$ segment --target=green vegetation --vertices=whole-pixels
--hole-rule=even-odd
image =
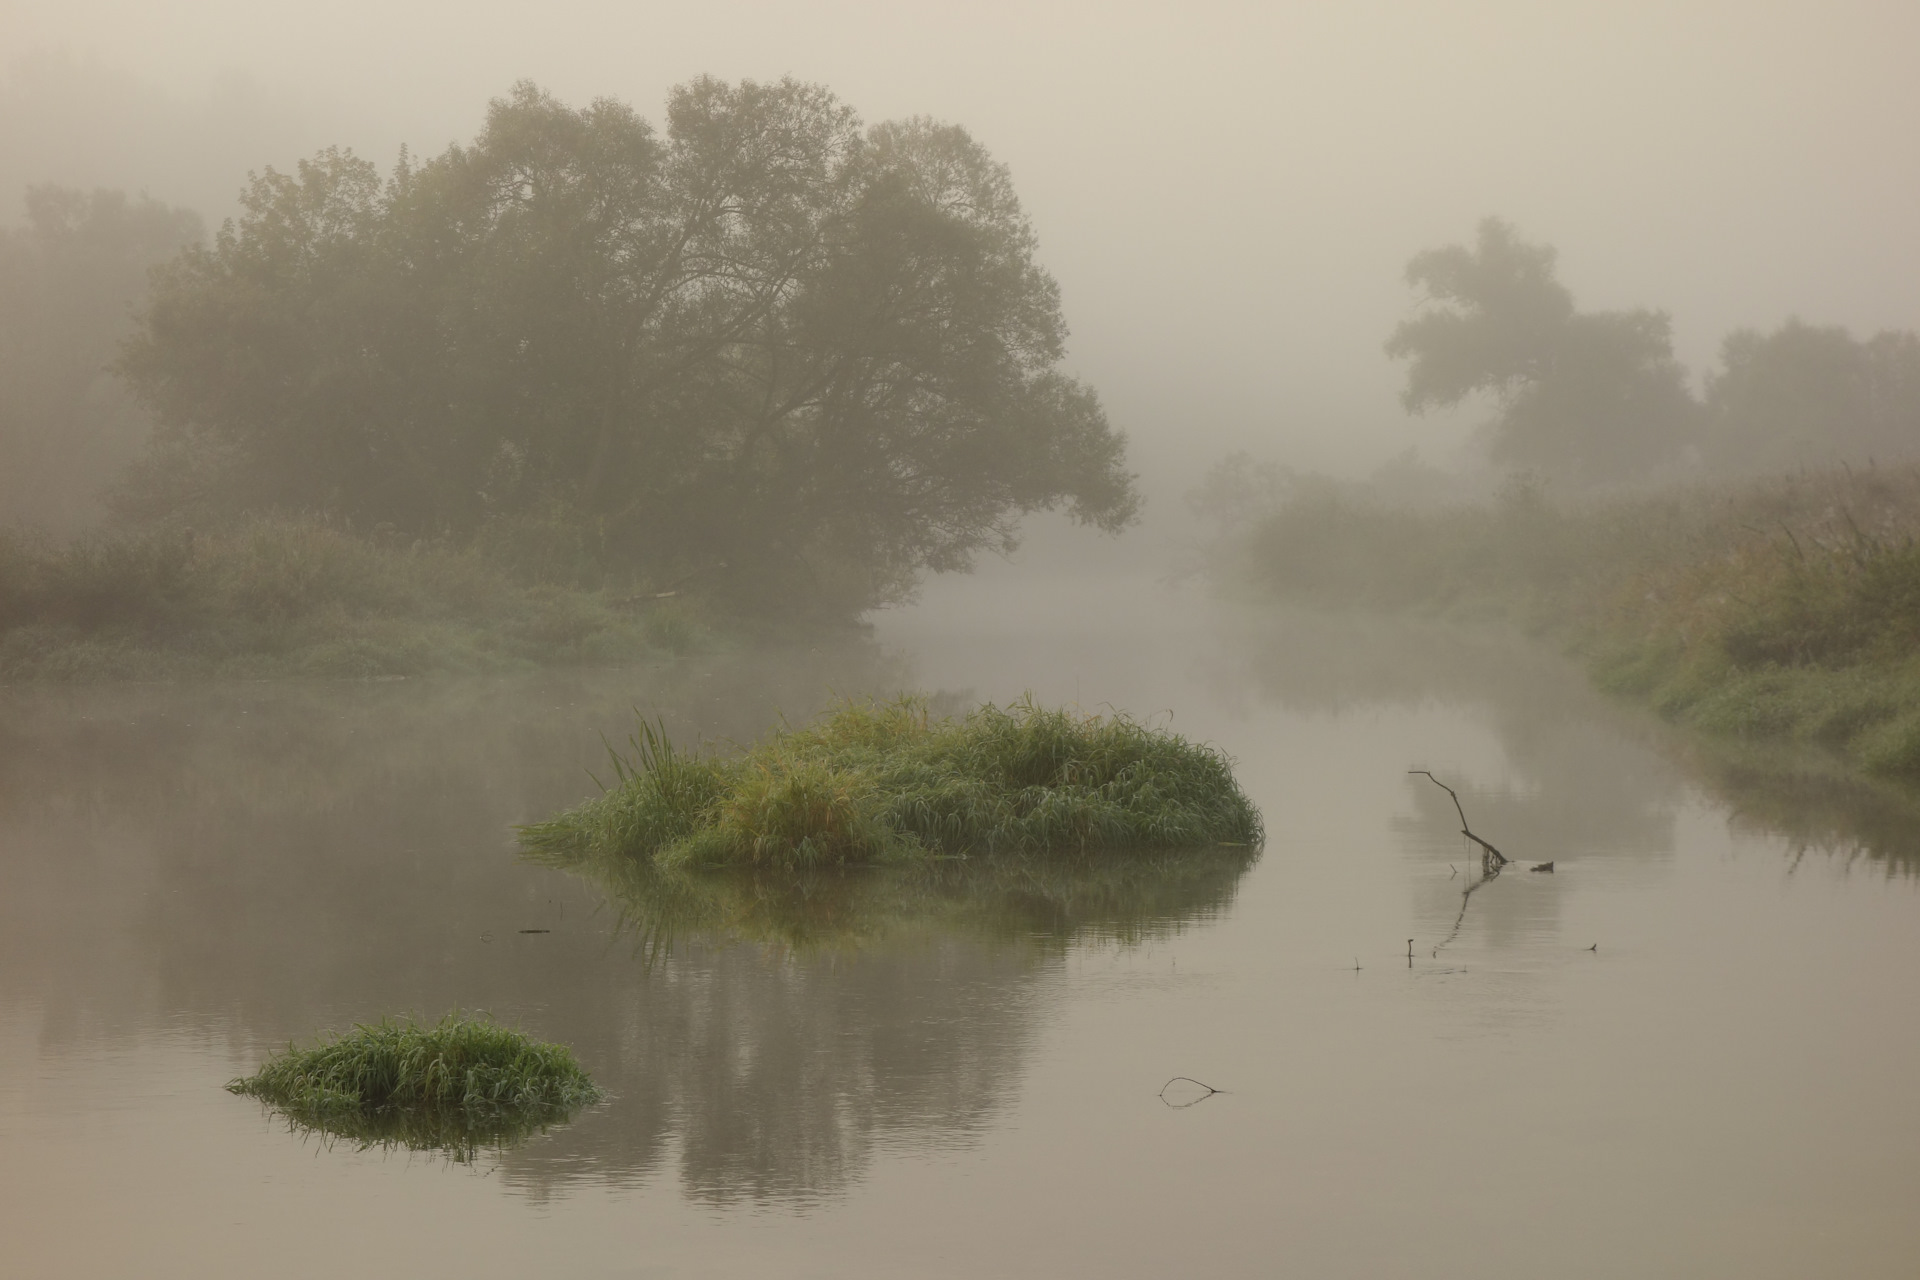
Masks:
[[[528,83],[492,103],[478,139],[387,173],[337,148],[250,182],[238,218],[161,268],[121,368],[157,420],[157,446],[120,498],[122,512],[208,521],[237,512],[301,511],[463,544],[503,525],[549,527],[609,572],[663,589],[685,579],[739,613],[842,618],[910,594],[921,572],[963,568],[978,551],[1010,546],[1021,514],[1055,508],[1108,532],[1127,526],[1139,500],[1096,394],[1061,371],[1067,325],[1009,173],[961,128],[920,117],[866,126],[824,87],[795,82],[727,84],[705,76],[672,90],[661,129],[611,98],[574,110]]]
[[[1219,752],[1122,717],[1083,716],[1022,702],[1003,709],[988,704],[961,718],[935,718],[923,700],[904,698],[888,703],[851,703],[809,728],[782,730],[739,756],[682,752],[645,722],[630,741],[632,755],[612,754],[617,785],[579,808],[522,830],[523,843],[538,853],[568,857],[625,856],[667,869],[726,866],[791,870],[886,863],[933,855],[1032,855],[1064,851],[1173,850],[1223,843],[1257,845],[1263,837],[1260,820]]]
[[[300,1127],[367,1145],[396,1146],[468,1156],[479,1146],[503,1146],[567,1117],[601,1095],[566,1047],[541,1043],[482,1017],[450,1014],[429,1026],[405,1018],[360,1026],[304,1050],[290,1049],[268,1061],[255,1075],[230,1082],[228,1090],[262,1099]]]
[[[600,664],[688,652],[715,643],[698,610],[676,598],[629,597],[613,589],[529,582],[479,550],[358,536],[321,521],[257,517],[209,533],[177,530],[83,537],[61,547],[0,535],[0,681],[178,677],[199,675],[369,677],[452,671],[491,672],[544,664]]]
[[[1533,485],[1513,484],[1494,504],[1421,511],[1383,507],[1332,485],[1300,485],[1234,547],[1240,574],[1269,593],[1321,604],[1412,610],[1429,616],[1502,620],[1559,639],[1586,657],[1601,687],[1645,700],[1671,720],[1739,738],[1794,740],[1830,748],[1873,773],[1920,779],[1920,470],[1880,469],[1792,477],[1733,489],[1696,489],[1577,507],[1555,507]]]

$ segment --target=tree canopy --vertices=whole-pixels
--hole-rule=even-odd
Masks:
[[[696,573],[767,605],[821,593],[854,608],[902,596],[922,571],[964,567],[977,551],[1011,546],[1020,514],[1053,507],[1110,532],[1131,522],[1138,501],[1117,435],[1091,390],[1058,370],[1066,335],[1056,284],[1035,261],[1035,238],[1006,173],[962,128],[918,118],[866,127],[824,87],[700,79],[672,91],[662,131],[611,99],[573,110],[527,82],[492,104],[480,137],[421,164],[403,157],[389,175],[339,149],[252,180],[239,218],[163,272],[125,366],[158,414],[168,442],[147,483],[220,503],[320,510],[428,534],[558,522],[588,537],[594,554],[658,584]]]
[[[1687,445],[1698,413],[1682,367],[1673,359],[1669,317],[1659,311],[1581,312],[1557,277],[1554,249],[1522,241],[1510,225],[1491,217],[1480,224],[1474,246],[1455,245],[1421,252],[1407,265],[1406,282],[1422,292],[1425,310],[1398,325],[1385,346],[1390,357],[1410,360],[1403,402],[1411,413],[1452,406],[1478,393],[1489,393],[1500,407],[1492,428],[1493,456],[1586,483],[1634,479]]]
[[[20,521],[71,531],[93,513],[97,492],[144,446],[150,425],[110,370],[118,345],[131,327],[135,305],[146,295],[148,269],[201,238],[201,223],[193,213],[115,191],[81,191],[42,185],[26,190],[26,225],[0,233],[0,525]]]
[[[1722,368],[1711,377],[1707,389],[1710,459],[1717,467],[1741,471],[1778,471],[1805,464],[1828,465],[1837,460],[1862,463],[1911,457],[1920,446],[1920,335],[1892,330],[1861,341],[1845,329],[1790,321],[1771,333],[1742,329],[1727,336],[1722,347]]]

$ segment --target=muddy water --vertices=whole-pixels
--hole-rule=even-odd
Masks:
[[[999,579],[883,621],[873,642],[612,674],[503,681],[0,693],[0,1272],[25,1276],[418,1275],[501,1276],[1909,1276],[1920,1267],[1919,1017],[1920,915],[1913,830],[1901,799],[1743,758],[1701,756],[1534,653],[1456,636],[1309,619],[1222,622],[1192,601],[1092,589],[1071,601]],[[933,894],[827,898],[732,937],[647,927],[647,903],[514,857],[509,828],[591,792],[585,771],[638,705],[684,735],[747,739],[840,693],[905,686],[963,701],[1022,694],[1156,716],[1232,752],[1272,834],[1258,862],[1082,882],[950,884]],[[392,1011],[478,1008],[574,1047],[612,1098],[525,1145],[467,1162],[325,1144],[218,1087],[288,1040]],[[1453,782],[1475,827],[1518,861],[1479,888],[1448,800],[1412,767]]]

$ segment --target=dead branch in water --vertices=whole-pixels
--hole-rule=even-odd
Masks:
[[[1158,1095],[1164,1104],[1173,1109],[1185,1109],[1224,1091],[1211,1086],[1190,1077],[1176,1076],[1168,1081]],[[1167,1094],[1175,1084],[1183,1082],[1193,1085],[1204,1092],[1188,1100],[1182,1101],[1175,1101],[1168,1099]]]
[[[1458,796],[1454,789],[1441,782],[1428,770],[1408,770],[1409,775],[1417,774],[1426,776],[1449,794],[1454,803],[1461,822],[1461,834],[1483,849],[1483,869],[1490,874],[1508,863],[1509,859],[1491,844],[1472,832]]]

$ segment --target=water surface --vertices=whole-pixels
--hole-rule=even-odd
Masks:
[[[1099,589],[1018,597],[1002,578],[883,621],[875,640],[611,672],[514,680],[0,690],[0,1210],[9,1272],[25,1275],[902,1276],[1909,1276],[1920,1263],[1920,1101],[1910,1084],[1920,1044],[1909,988],[1920,959],[1913,830],[1904,799],[1746,757],[1704,752],[1594,695],[1556,660],[1487,639],[1348,621],[1217,619],[1194,600]],[[660,929],[615,886],[520,861],[510,828],[590,794],[601,732],[618,737],[637,704],[679,735],[744,740],[847,694],[912,686],[958,702],[1023,694],[1154,717],[1231,751],[1272,835],[1251,867],[881,890],[841,886],[735,913],[732,930]],[[471,1163],[324,1143],[219,1087],[286,1041],[391,1012],[477,1008],[573,1047],[613,1097],[562,1127]],[[1518,861],[1462,903],[1477,871],[1446,796],[1407,769],[1428,768],[1457,787],[1474,826]],[[1225,1091],[1180,1109],[1159,1096],[1176,1075]]]

